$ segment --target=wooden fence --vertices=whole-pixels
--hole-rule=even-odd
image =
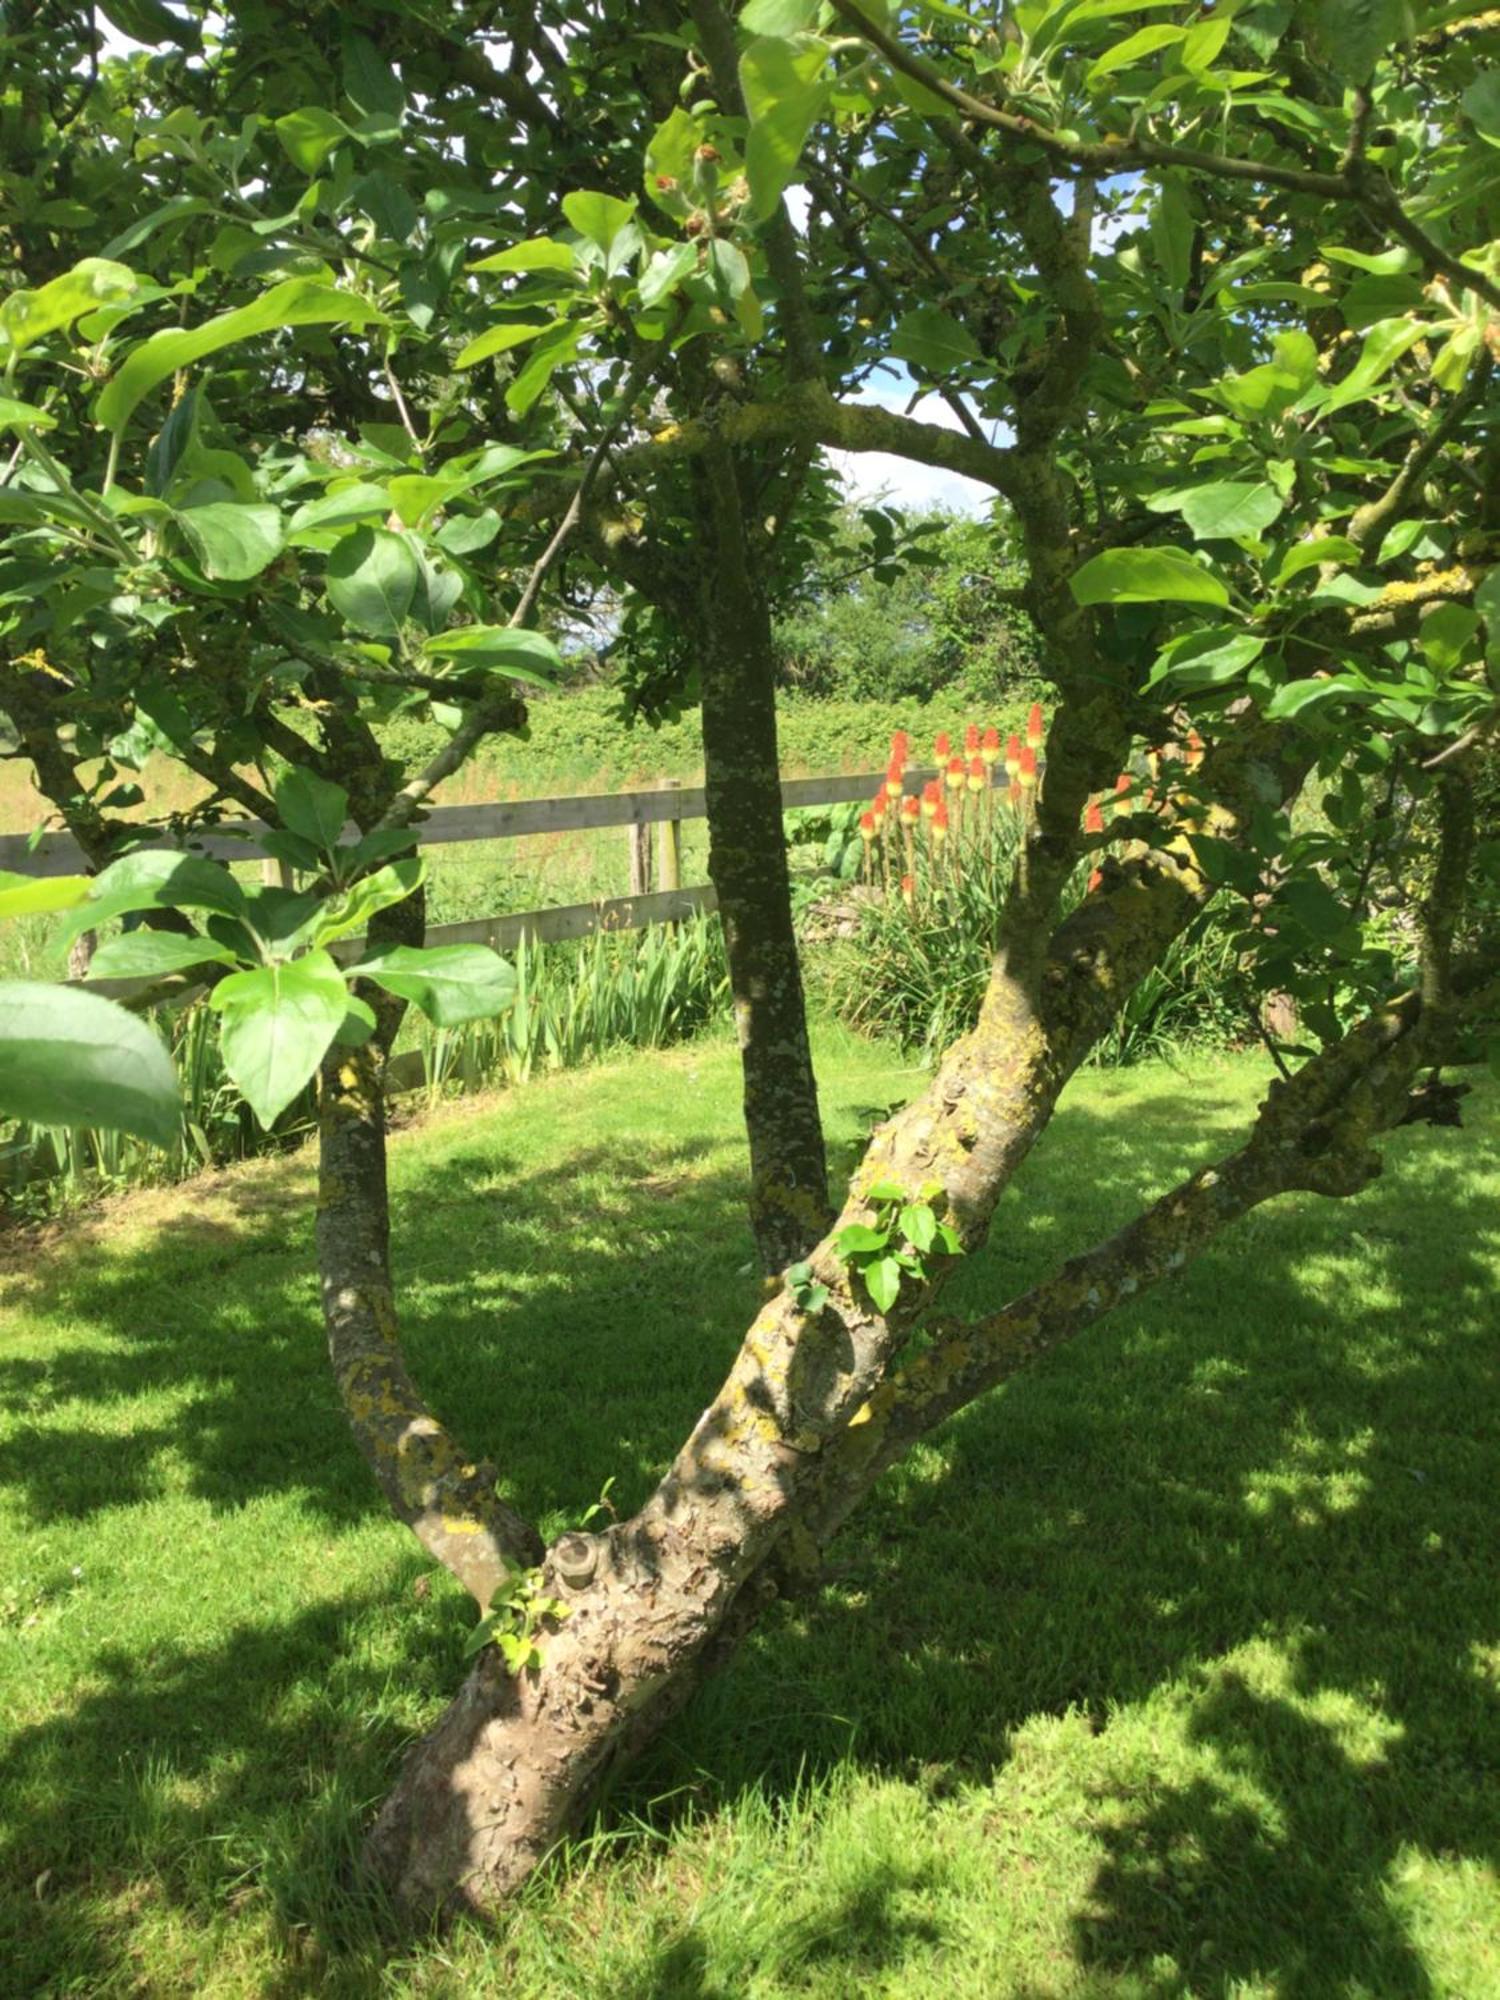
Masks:
[[[549,942],[641,928],[716,910],[717,898],[711,884],[681,885],[681,823],[706,816],[705,790],[669,782],[655,788],[610,794],[435,807],[413,830],[421,847],[619,826],[626,828],[631,895],[434,925],[425,934],[428,944],[476,941],[508,953],[525,937],[530,942]],[[269,876],[279,867],[261,848],[262,821],[230,821],[178,841],[159,837],[143,845],[233,861],[263,858]],[[86,871],[86,861],[71,835],[47,832],[34,843],[20,835],[0,836],[0,868],[52,876]],[[884,782],[884,772],[782,780],[783,809],[868,801]],[[915,792],[937,772],[926,766],[906,772],[906,791]],[[96,992],[129,994],[141,981],[94,981]],[[656,888],[651,888],[651,827],[656,826]],[[344,836],[352,841],[358,833],[351,825]]]

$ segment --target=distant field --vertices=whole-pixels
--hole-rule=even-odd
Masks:
[[[605,689],[587,689],[535,703],[529,743],[497,738],[437,796],[448,803],[573,795],[647,787],[667,778],[698,782],[703,768],[696,710],[656,730],[644,725],[628,729],[617,719],[617,698]],[[429,855],[429,918],[434,923],[623,895],[629,890],[626,831],[608,828],[435,848]],[[959,737],[969,720],[1018,727],[1022,709],[1014,703],[981,716],[955,708],[787,700],[781,712],[782,769],[786,777],[883,768],[892,730],[905,726],[913,735],[914,755],[924,755],[933,733],[945,729]],[[58,921],[44,916],[0,926],[0,976],[57,979],[66,973],[65,954],[55,945]],[[43,823],[46,811],[20,761],[0,760],[0,832],[31,832]],[[204,794],[179,768],[156,759],[140,777],[147,798],[131,817],[184,809]],[[701,819],[683,825],[683,880],[689,884],[707,879],[707,829]],[[392,730],[392,753],[419,758],[441,740],[430,729],[401,725]]]

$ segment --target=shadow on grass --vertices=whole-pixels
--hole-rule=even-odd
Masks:
[[[1178,1685],[1200,1763],[1103,1781],[1093,1807],[1102,1859],[1075,1924],[1075,1956],[1103,1991],[1166,1995],[1261,1979],[1295,2000],[1343,1990],[1421,1997],[1433,1989],[1390,1888],[1405,1853],[1500,1859],[1500,1704],[1475,1663],[1500,1637],[1493,1573],[1495,1219],[1446,1136],[1403,1133],[1388,1180],[1355,1205],[1299,1203],[1257,1215],[1183,1277],[970,1411],[886,1482],[834,1553],[837,1578],[816,1608],[780,1612],[624,1785],[615,1802],[647,1818],[664,1794],[711,1804],[761,1782],[784,1786],[844,1758],[956,1789],[992,1779],[1028,1717],[1080,1708],[1102,1731],[1118,1709]],[[372,1933],[337,1883],[359,1813],[389,1780],[411,1713],[456,1686],[456,1606],[330,1596],[292,1620],[143,1658],[104,1648],[71,1712],[20,1734],[0,1764],[0,1790],[25,1804],[9,1851],[11,1964],[104,1987],[127,1969],[136,1894],[207,1923],[236,1885],[264,1900],[284,1939],[284,1993],[362,1991]],[[402,1188],[398,1249],[410,1356],[434,1402],[504,1466],[511,1494],[532,1514],[585,1506],[610,1473],[623,1508],[638,1502],[716,1386],[753,1307],[737,1172],[708,1165],[709,1149],[611,1139],[539,1176],[506,1157],[502,1130],[461,1139]],[[35,1270],[20,1286],[110,1338],[0,1365],[0,1393],[31,1415],[0,1467],[39,1521],[150,1496],[167,1446],[187,1460],[192,1492],[225,1509],[290,1484],[331,1530],[379,1512],[326,1381],[304,1230],[253,1186],[223,1233],[160,1231],[126,1253]],[[1078,1106],[1059,1117],[954,1303],[994,1301],[1117,1224],[1199,1155],[1204,1097],[1168,1089],[1125,1118]],[[895,1921],[877,1866],[804,1960],[889,1971],[936,1930]],[[700,1933],[667,1944],[632,1993],[708,2000],[718,1993]],[[114,1405],[170,1391],[183,1407],[103,1442],[91,1424]],[[1347,1721],[1360,1703],[1379,1709],[1387,1729],[1372,1748]],[[175,1778],[153,1805],[141,1785],[153,1758]],[[299,1679],[334,1682],[325,1701],[288,1703]],[[381,1648],[350,1645],[361,1618],[380,1620]],[[56,1871],[47,1897],[29,1893],[41,1866]]]

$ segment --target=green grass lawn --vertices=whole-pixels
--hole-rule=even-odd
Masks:
[[[1467,1133],[1400,1132],[1385,1182],[1350,1205],[1299,1198],[1260,1213],[1180,1279],[988,1399],[910,1461],[850,1526],[821,1599],[777,1613],[619,1789],[603,1822],[498,1931],[382,1946],[341,1871],[355,1833],[411,1738],[457,1685],[469,1612],[383,1509],[343,1427],[321,1353],[302,1157],[130,1199],[19,1253],[5,1277],[0,1338],[0,1993],[505,1996],[507,2000],[763,2000],[779,1995],[1148,2000],[1193,1996],[1500,1996],[1500,1621],[1495,1430],[1500,1101],[1471,1099]],[[638,1502],[716,1385],[751,1312],[734,1048],[718,1039],[447,1108],[395,1144],[398,1251],[412,1361],[435,1402],[502,1463],[511,1493],[551,1531],[582,1514],[611,1475],[622,1506]],[[958,1287],[960,1305],[995,1301],[1108,1228],[1242,1123],[1264,1081],[1256,1064],[1232,1061],[1084,1076]],[[842,1170],[872,1119],[916,1081],[883,1052],[823,1035],[824,1106]]]

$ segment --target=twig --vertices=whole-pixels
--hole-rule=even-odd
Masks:
[[[652,350],[638,359],[627,377],[615,409],[596,442],[562,518],[531,571],[520,598],[507,623],[507,629],[520,629],[530,617],[544,582],[581,521],[585,501],[640,392],[658,367],[661,356]],[[524,715],[524,705],[508,690],[499,690],[477,703],[464,723],[415,778],[399,790],[379,822],[380,828],[406,826],[442,781],[460,767],[483,737],[498,728],[518,726]]]

